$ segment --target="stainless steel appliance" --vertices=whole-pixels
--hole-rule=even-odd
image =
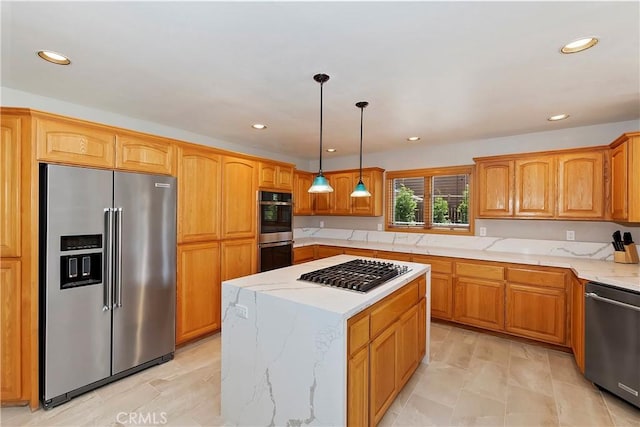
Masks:
[[[292,221],[293,210],[292,197],[291,193],[282,192],[260,191],[259,196],[259,227],[260,231],[259,240],[259,258],[260,272],[271,270],[292,265],[293,238]]]
[[[51,408],[85,392],[150,366],[171,360],[175,349],[176,221],[176,180],[172,177],[52,165],[40,165],[40,385],[42,405]]]
[[[585,299],[585,376],[592,382],[640,408],[640,293],[625,290],[598,283],[590,282],[586,284]]]
[[[357,259],[351,261],[302,274],[298,280],[307,281],[323,285],[334,287],[365,293],[411,270],[406,266],[391,263],[389,262]]]

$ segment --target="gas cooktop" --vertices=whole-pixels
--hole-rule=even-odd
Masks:
[[[396,277],[406,273],[411,270],[407,266],[399,265],[388,262],[358,259],[302,274],[298,280],[306,281],[328,286],[350,290],[364,293],[391,280]]]

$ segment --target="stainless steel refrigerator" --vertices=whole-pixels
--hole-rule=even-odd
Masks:
[[[85,392],[143,369],[172,359],[175,348],[176,254],[176,181],[174,177],[42,164],[40,171],[40,391],[42,403],[45,408],[53,407]]]

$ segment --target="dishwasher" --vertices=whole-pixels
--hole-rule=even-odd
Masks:
[[[611,392],[635,406],[640,408],[640,293],[593,282],[587,282],[585,293],[585,376],[596,385]]]

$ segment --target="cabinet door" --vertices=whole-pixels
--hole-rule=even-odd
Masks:
[[[337,255],[343,254],[344,252],[343,248],[338,247],[326,246],[318,246],[317,251],[317,259],[325,258],[330,257]]]
[[[610,162],[611,172],[611,217],[615,220],[626,220],[628,217],[628,182],[627,175],[628,171],[627,154],[627,143],[625,142],[612,149]]]
[[[286,166],[278,166],[277,169],[276,180],[276,184],[277,188],[284,190],[292,190],[293,186],[293,168]]]
[[[0,349],[0,363],[2,367],[0,371],[0,401],[22,400],[21,361],[22,350],[21,327],[22,308],[20,261],[16,260],[1,260],[0,265],[0,300],[2,309],[0,319],[1,342]]]
[[[178,242],[210,241],[220,238],[220,223],[221,215],[220,211],[221,193],[221,156],[210,150],[204,149],[180,148],[178,158]]]
[[[269,188],[273,189],[277,187],[277,177],[276,179],[277,171],[277,166],[271,163],[259,162],[258,181],[258,186],[260,187]]]
[[[352,199],[350,196],[354,188],[353,177],[353,173],[336,173],[332,175],[332,179],[331,184],[334,188],[333,199],[333,203],[331,207],[331,213],[338,215],[347,215],[351,214],[351,209]]]
[[[507,283],[506,313],[506,330],[515,334],[558,344],[565,344],[566,309],[565,289],[545,288],[519,284]]]
[[[19,257],[21,253],[21,206],[20,202],[21,176],[21,121],[20,117],[2,116],[1,121],[0,156],[0,257]]]
[[[604,214],[604,188],[603,181],[604,171],[602,150],[589,152],[560,155],[557,159],[558,165],[558,217],[565,218],[602,218]]]
[[[380,174],[380,181],[382,173],[376,174],[372,171],[363,171],[362,176],[362,180],[367,190],[371,193],[371,197],[359,197],[351,198],[351,211],[353,215],[360,216],[369,216],[382,215],[381,209],[377,209],[377,198],[382,199],[380,191],[376,192],[376,185],[375,178]],[[352,180],[352,189],[349,191],[352,192],[360,178],[359,172],[354,172]]]
[[[533,157],[515,161],[515,216],[526,217],[554,217],[555,195],[555,160],[553,156],[541,156],[539,157]]]
[[[257,219],[256,215],[257,205],[256,180],[256,166],[254,162],[246,159],[227,156],[223,156],[222,183],[222,238],[232,238],[255,237]]]
[[[326,215],[330,214],[332,209],[334,197],[335,197],[336,189],[334,181],[333,174],[323,174],[333,188],[335,192],[329,193],[317,193],[313,195],[312,203],[312,209],[314,214],[319,215]],[[315,178],[315,174],[313,177]]]
[[[571,347],[573,351],[576,362],[581,372],[584,373],[584,357],[585,353],[584,342],[584,326],[585,322],[584,313],[584,309],[585,287],[583,282],[575,278],[571,282],[571,298],[572,302],[571,307]]]
[[[240,240],[230,240],[221,242],[221,273],[222,281],[228,280],[253,274],[257,271],[256,262],[258,249],[256,239],[242,239]]]
[[[293,191],[294,211],[294,215],[312,215],[312,203],[314,195],[307,190],[312,186],[313,176],[311,173],[296,171],[294,175],[294,187]]]
[[[501,282],[495,282],[465,278],[457,278],[455,285],[454,308],[454,320],[464,323],[489,329],[496,330],[504,330],[504,284]]]
[[[116,136],[116,150],[115,165],[118,169],[141,172],[170,175],[174,175],[174,154],[175,150],[174,145],[167,141],[160,138],[143,138],[136,135],[120,134]]]
[[[477,192],[478,198],[478,213],[479,217],[508,217],[513,215],[513,188],[514,162],[510,160],[501,160],[497,161],[485,161],[478,162],[477,166],[478,188]]]
[[[419,352],[418,359],[421,360],[426,354],[426,345],[427,341],[426,332],[427,323],[426,312],[426,298],[422,298],[419,303],[419,315],[418,324],[419,328],[418,333],[419,348]]]
[[[220,267],[220,250],[218,242],[201,243],[178,245],[177,296],[176,339],[177,344],[184,342],[220,328],[221,324],[220,308],[221,302]]]
[[[361,427],[368,426],[369,404],[369,348],[365,347],[349,359],[347,376],[348,386],[347,394],[348,398],[347,413],[347,425],[351,427]]]
[[[315,249],[314,246],[302,246],[304,247],[293,248],[293,264],[297,264],[306,262],[314,260]]]
[[[431,316],[437,318],[451,320],[453,315],[453,287],[451,275],[432,273],[431,278]]]
[[[371,342],[369,355],[370,359],[370,421],[372,425],[377,425],[396,396],[396,384],[398,384],[397,378],[396,351],[398,346],[396,328],[393,324],[374,340]]]
[[[398,391],[409,379],[413,373],[419,362],[420,347],[419,304],[418,303],[401,316],[397,325],[397,354],[396,367],[398,382],[397,387]]]
[[[37,159],[43,161],[59,162],[69,164],[107,168],[113,168],[115,164],[114,160],[115,148],[115,133],[102,127],[85,125],[79,122],[72,121],[37,118],[36,125]]]

